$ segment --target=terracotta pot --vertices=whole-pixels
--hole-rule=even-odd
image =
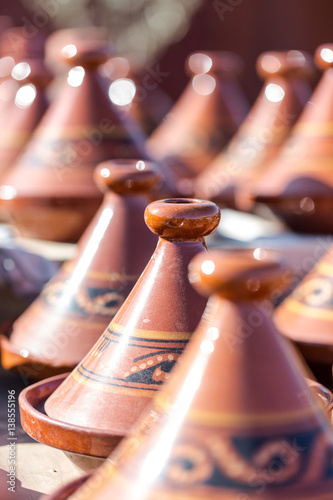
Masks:
[[[95,178],[101,190],[105,192],[104,202],[80,240],[76,257],[71,261],[65,264],[34,302],[14,324],[10,339],[2,338],[2,363],[5,368],[18,368],[32,379],[38,379],[73,369],[89,351],[117,312],[142,272],[157,244],[157,238],[149,231],[144,223],[144,212],[148,202],[148,196],[161,179],[153,165],[140,160],[115,160],[100,164],[96,169]]]
[[[316,52],[315,57],[317,65],[325,71],[311,98],[292,131],[290,137],[279,155],[269,168],[266,174],[258,183],[254,190],[254,195],[256,202],[265,204],[293,230],[305,233],[333,233],[333,224],[331,215],[333,207],[333,175],[331,171],[332,158],[331,151],[333,132],[332,125],[333,113],[332,109],[333,97],[333,44],[319,46]]]
[[[165,380],[169,378],[170,372],[195,329],[205,308],[206,300],[193,289],[188,280],[187,271],[189,261],[199,252],[205,253],[204,237],[214,231],[220,219],[220,211],[214,203],[197,200],[171,199],[152,203],[147,208],[145,214],[146,223],[152,232],[160,236],[160,240],[150,261],[130,294],[106,330],[89,353],[70,375],[46,401],[45,410],[49,418],[59,425],[59,435],[52,431],[53,445],[66,451],[98,456],[91,448],[92,444],[79,442],[75,439],[63,441],[61,428],[84,428],[87,433],[92,429],[99,429],[119,441],[124,436]],[[36,414],[27,414],[22,424],[27,432],[35,437]],[[43,443],[50,439],[45,431],[38,434]]]
[[[52,496],[43,496],[40,500],[66,500],[70,498],[80,487],[86,483],[88,479],[92,476],[92,471],[90,473],[76,480],[69,483],[55,492]],[[333,394],[325,387],[312,380],[307,379],[307,382],[316,397],[327,413],[329,418],[332,419]],[[82,489],[79,491],[82,492]]]
[[[179,190],[185,194],[190,193],[193,187],[188,178],[194,177],[207,166],[221,150],[234,134],[248,111],[248,106],[244,96],[238,84],[237,79],[242,67],[242,62],[237,55],[227,52],[206,52],[191,54],[186,62],[187,69],[191,76],[191,80],[181,96],[164,120],[148,140],[147,146],[152,157],[167,164],[179,178]]]
[[[333,321],[332,291],[333,275],[333,247],[326,254],[305,277],[295,289],[282,303],[277,309],[275,313],[275,321],[278,328],[281,332],[295,342],[305,358],[308,362],[316,364],[327,365],[329,377],[325,382],[331,385],[332,381],[331,367],[333,363],[333,335],[332,331]]]
[[[68,374],[62,374],[36,383],[29,386],[20,393],[19,398],[19,402],[21,423],[25,431],[31,436],[38,441],[54,447],[62,449],[70,454],[71,460],[75,454],[80,454],[81,462],[77,462],[79,466],[86,470],[100,466],[102,462],[101,459],[105,459],[113,448],[114,449],[121,440],[121,436],[115,436],[112,432],[101,429],[89,428],[79,425],[66,424],[50,417],[46,414],[44,406],[46,400],[59,386],[66,378]],[[90,455],[89,459],[88,466],[84,455]]]
[[[99,162],[115,158],[133,158],[142,157],[143,135],[126,111],[112,104],[107,94],[106,81],[98,74],[98,67],[107,59],[107,47],[105,42],[82,40],[74,44],[66,45],[62,51],[62,58],[72,65],[67,78],[57,96],[48,109],[36,130],[25,152],[4,180],[1,192],[1,202],[7,209],[15,225],[24,236],[61,241],[77,241],[95,213],[101,201],[101,195],[93,181],[93,169]]]
[[[314,73],[311,57],[306,53],[293,50],[284,52],[266,52],[257,59],[257,72],[264,81],[263,88],[245,120],[229,144],[213,161],[196,180],[196,194],[233,208],[250,209],[248,194],[252,183],[262,176],[267,169],[268,164],[276,157],[283,143],[311,94],[311,88],[308,83],[309,78]]]
[[[296,500],[329,499],[333,489],[332,462],[333,432],[326,417],[307,386],[301,364],[290,344],[278,334],[268,316],[258,313],[279,280],[282,268],[280,262],[271,258],[256,259],[248,250],[238,254],[214,251],[208,256],[197,256],[191,266],[191,281],[201,293],[211,296],[202,321],[197,329],[192,341],[170,380],[161,391],[128,438],[124,440],[103,466],[70,500],[107,500],[114,497],[130,500],[195,498],[235,500],[241,498],[271,500],[286,498]]]

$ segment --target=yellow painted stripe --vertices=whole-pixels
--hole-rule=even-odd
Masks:
[[[62,323],[79,325],[84,328],[100,330],[101,335],[110,321],[110,315],[105,317],[105,322],[96,322],[91,313],[87,313],[85,317],[81,321],[78,317],[72,318],[67,318],[63,316],[60,318]],[[40,302],[35,302],[33,306],[36,312],[36,313],[49,319],[53,316],[59,318],[59,312],[55,312],[48,306],[47,308],[43,307]],[[88,321],[89,317],[92,317],[92,321]],[[98,313],[95,314],[98,315]]]
[[[110,273],[101,272],[99,271],[88,270],[85,272],[85,276],[99,280],[108,281],[108,280],[117,281],[136,281],[139,277],[139,275],[129,275],[117,273],[116,272]],[[63,266],[62,270],[68,272],[72,272],[76,264],[72,262],[68,262]]]
[[[331,276],[333,276],[333,264],[326,262],[319,262],[316,266],[315,270],[324,275]]]
[[[332,135],[333,135],[333,122],[327,122],[325,123],[312,124],[310,123],[299,123],[295,126],[294,130],[298,133],[309,136]]]
[[[313,416],[321,411],[318,405],[314,404],[313,406],[287,412],[273,413],[248,414],[244,415],[232,413],[213,412],[196,410],[189,410],[186,416],[186,420],[192,423],[203,425],[217,426],[224,425],[246,426],[248,425],[269,426],[273,424],[280,424],[296,422],[306,417]],[[170,412],[172,405],[168,396],[165,392],[162,391],[156,396],[154,405],[158,411]]]
[[[168,332],[152,330],[134,329],[131,333],[131,337],[138,337],[150,339],[165,340],[180,340],[185,341],[190,339],[193,333],[187,332]],[[127,327],[111,321],[109,328],[115,332],[121,334],[126,333]]]
[[[289,311],[306,316],[312,318],[325,319],[329,320],[333,320],[333,310],[318,308],[314,307],[310,307],[301,303],[294,299],[289,298],[285,301],[284,305]]]
[[[33,139],[37,139],[40,140],[40,138],[51,139],[55,141],[60,140],[65,140],[72,139],[80,141],[83,140],[87,140],[88,142],[98,134],[98,137],[102,137],[104,141],[106,138],[123,139],[128,139],[129,141],[129,136],[125,129],[120,125],[112,127],[111,131],[102,130],[97,126],[84,127],[86,126],[78,126],[68,127],[64,129],[55,131],[49,128],[44,128],[39,127],[33,137]]]
[[[103,384],[103,383],[87,379],[81,375],[75,370],[72,375],[77,382],[81,385],[90,387],[96,389],[97,387],[99,391],[104,392],[124,395],[129,396],[137,396],[149,398],[153,398],[156,394],[156,391],[152,390],[145,390],[114,386]]]
[[[253,425],[261,427],[270,426],[273,424],[280,424],[296,422],[306,417],[312,416],[320,412],[320,409],[316,404],[311,407],[287,412],[275,413],[246,414],[220,413],[194,410],[190,410],[185,418],[193,423],[212,426],[227,425],[244,426]]]

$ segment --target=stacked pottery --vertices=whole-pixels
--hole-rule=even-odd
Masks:
[[[90,352],[55,391],[56,386],[63,380],[54,378],[29,388],[21,397],[22,426],[35,439],[70,452],[105,458],[128,431],[169,375],[200,320],[207,301],[193,289],[188,279],[187,270],[190,261],[200,251],[206,255],[204,237],[214,231],[220,220],[220,211],[215,204],[199,200],[169,199],[150,204],[145,211],[146,222],[151,231],[161,237],[150,261],[123,305]],[[82,468],[89,467],[95,462],[90,459],[86,465],[84,457],[71,455],[72,459]],[[38,410],[44,403],[44,415]]]
[[[107,60],[107,44],[103,41],[81,40],[75,44],[66,45],[62,50],[62,58],[72,65],[67,78],[36,130],[25,152],[4,179],[1,191],[1,203],[8,211],[11,218],[18,229],[25,236],[61,241],[77,241],[95,213],[101,202],[101,194],[93,181],[93,171],[96,165],[102,161],[115,158],[141,158],[142,135],[128,113],[124,114],[119,108],[111,103],[106,91],[105,79],[98,74],[98,68]]]
[[[101,189],[106,192],[102,205],[79,242],[76,257],[64,265],[35,301],[15,322],[9,340],[3,338],[1,343],[2,351],[2,366],[7,369],[15,367],[30,378],[40,379],[59,373],[67,372],[74,368],[89,351],[119,309],[143,270],[156,246],[157,238],[145,226],[143,218],[149,194],[160,180],[160,176],[151,164],[134,160],[116,160],[103,163],[97,167],[95,174],[96,180]]]
[[[333,199],[332,141],[333,135],[332,123],[333,115],[333,44],[327,44],[319,46],[315,55],[315,60],[324,73],[311,98],[293,129],[289,138],[278,157],[271,165],[266,174],[253,189],[253,196],[257,202],[268,206],[273,213],[286,222],[291,229],[305,233],[333,233],[333,221],[332,217]]]
[[[247,102],[237,81],[243,63],[237,55],[227,52],[206,52],[191,54],[187,61],[187,69],[191,76],[191,80],[181,96],[162,123],[149,138],[147,146],[152,157],[167,164],[179,177],[179,189],[185,193],[193,191],[192,183],[189,179],[200,173],[215,157],[238,129],[248,110]]]
[[[315,373],[328,384],[332,386],[333,342],[333,246],[320,261],[318,261],[314,268],[282,303],[277,309],[275,315],[276,325],[282,333],[295,342]]]
[[[290,344],[275,329],[269,317],[258,313],[279,279],[282,267],[278,260],[265,256],[257,260],[248,250],[236,255],[232,252],[212,252],[209,257],[202,255],[196,257],[191,267],[191,279],[197,290],[210,297],[204,316],[188,348],[170,379],[137,424],[128,438],[124,440],[99,471],[76,492],[69,496],[69,500],[107,500],[114,498],[125,500],[187,499],[252,500],[278,500],[285,498],[296,500],[329,500],[333,495],[333,433],[326,417],[307,386],[301,364]]]
[[[257,62],[257,72],[264,81],[264,86],[246,119],[228,146],[213,161],[196,180],[196,194],[233,208],[249,209],[248,200],[246,194],[251,184],[261,177],[266,170],[269,163],[276,157],[283,142],[287,136],[310,96],[311,89],[307,81],[313,72],[312,61],[306,53],[294,50],[286,52],[268,52],[261,55]]]

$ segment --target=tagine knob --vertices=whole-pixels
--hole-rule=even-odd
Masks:
[[[120,195],[125,195],[142,194],[151,191],[158,186],[162,179],[162,177],[154,163],[134,159],[132,160],[112,160],[103,162],[96,167],[94,174],[95,181],[101,191],[106,192],[110,190]]]
[[[289,77],[291,76],[301,78],[310,77],[314,74],[314,69],[311,56],[305,52],[296,50],[292,50],[284,52],[265,52],[257,59],[256,68],[258,75],[264,80],[277,76]]]
[[[230,300],[254,300],[260,298],[268,297],[272,291],[277,289],[281,283],[283,273],[285,266],[280,257],[273,252],[259,248],[255,249],[241,249],[225,250],[222,252],[212,251],[207,255],[200,254],[194,258],[190,265],[189,271],[190,271],[189,277],[190,281],[196,290],[202,295],[209,296],[216,294]]]
[[[172,199],[160,200],[152,203],[145,209],[145,221],[150,230],[164,239],[175,240],[194,240],[201,239],[210,234],[215,230],[219,223],[220,219],[220,210],[214,203],[207,201],[195,199],[179,198]]]

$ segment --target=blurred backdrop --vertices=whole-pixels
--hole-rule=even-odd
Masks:
[[[312,53],[319,44],[332,41],[331,21],[333,13],[333,3],[326,0],[269,0],[185,0],[12,0],[14,1],[0,0],[0,14],[11,16],[14,25],[24,25],[30,36],[42,29],[49,31],[60,28],[92,26],[107,26],[116,53],[130,56],[133,62],[145,71],[145,67],[159,63],[159,67],[152,68],[162,73],[160,85],[173,99],[177,98],[186,84],[187,77],[184,71],[184,61],[189,52],[196,50],[208,50],[216,49],[231,50],[242,56],[246,65],[243,77],[243,87],[249,99],[253,101],[261,85],[255,71],[255,60],[262,51],[268,50],[301,49]]]

